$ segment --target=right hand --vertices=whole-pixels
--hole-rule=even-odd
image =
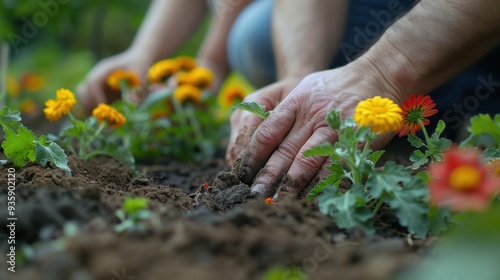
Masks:
[[[95,65],[80,84],[78,87],[77,92],[79,102],[87,114],[100,103],[110,103],[120,98],[120,94],[109,89],[106,82],[109,75],[116,70],[121,69],[135,72],[141,80],[141,83],[145,81],[148,68],[152,62],[139,52],[130,50],[129,50],[102,60]]]

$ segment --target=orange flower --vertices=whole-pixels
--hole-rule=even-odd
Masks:
[[[275,203],[271,197],[268,197],[263,201],[267,204],[275,204]]]
[[[121,127],[126,121],[126,117],[114,108],[106,104],[102,103],[101,102],[92,112],[92,114],[98,121],[100,123],[107,121],[109,126],[114,128]]]
[[[456,147],[453,147],[445,152],[443,162],[434,163],[429,166],[429,173],[433,178],[429,185],[431,204],[438,206],[446,206],[456,211],[465,210],[473,210],[480,211],[486,208],[491,197],[500,191],[500,185],[498,180],[487,176],[485,167],[479,162],[479,154],[474,151],[468,150],[460,150]]]
[[[176,75],[177,83],[178,86],[187,84],[191,84],[194,85],[192,80],[192,76],[188,73],[190,72],[182,72]]]
[[[201,100],[201,95],[202,93],[200,89],[190,84],[186,84],[184,85],[178,86],[173,95],[175,99],[179,101],[182,104],[186,103],[187,101],[191,101],[195,103],[199,103]]]
[[[152,84],[157,84],[166,82],[169,77],[179,70],[179,65],[177,61],[172,59],[165,59],[167,60],[162,60],[152,65],[148,71],[148,81]]]
[[[425,97],[421,94],[416,97],[413,93],[408,100],[404,101],[402,106],[400,106],[403,112],[403,125],[395,132],[401,137],[409,134],[410,133],[414,135],[416,134],[416,132],[422,129],[417,121],[421,120],[424,126],[426,126],[431,122],[426,118],[436,114],[439,110],[434,109],[436,105],[433,101],[429,95],[425,96]]]
[[[120,81],[125,80],[129,88],[132,88],[140,86],[140,81],[139,77],[134,73],[136,72],[121,70],[116,70],[109,75],[107,79],[107,84],[111,89],[116,91],[120,91]]]
[[[195,86],[199,87],[200,89],[204,89],[209,87],[212,83],[214,78],[213,74],[209,69],[205,68],[198,67],[187,73],[190,75],[191,83]]]
[[[196,67],[196,61],[194,58],[187,56],[180,56],[175,59],[178,64],[179,70],[186,71],[190,71]]]
[[[221,102],[223,106],[228,107],[233,106],[234,104],[242,102],[244,98],[246,95],[242,87],[241,87],[237,85],[233,85],[225,88],[223,92],[221,92]]]
[[[21,80],[21,84],[23,88],[30,92],[36,92],[42,90],[45,86],[45,79],[42,77],[29,72],[23,74],[20,80]]]

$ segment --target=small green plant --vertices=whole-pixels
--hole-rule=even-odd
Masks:
[[[64,169],[69,175],[72,171],[68,168],[66,155],[62,149],[54,142],[47,140],[45,135],[38,137],[33,134],[33,132],[26,128],[21,122],[21,117],[19,111],[11,111],[9,107],[4,107],[0,112],[0,124],[3,128],[5,140],[2,143],[2,147],[5,155],[15,166],[22,167],[31,162],[37,163],[45,167],[49,161],[59,168]]]
[[[324,180],[318,183],[310,193],[307,199],[311,200],[317,196],[318,202],[321,212],[330,215],[341,228],[359,227],[370,233],[374,233],[373,216],[379,211],[383,204],[388,205],[395,214],[401,225],[407,227],[410,232],[422,237],[427,234],[429,222],[427,216],[428,211],[427,200],[428,191],[421,176],[412,176],[404,166],[388,161],[380,172],[374,168],[383,151],[371,151],[370,146],[371,141],[377,137],[378,133],[374,133],[370,127],[357,125],[353,118],[349,118],[341,122],[341,111],[331,111],[327,117],[327,121],[338,134],[338,139],[335,144],[325,143],[304,153],[305,156],[329,156],[333,162],[328,168],[332,173]],[[347,180],[351,185],[350,189],[344,191],[339,188],[341,180]]]
[[[147,209],[149,202],[148,198],[138,198],[126,197],[122,205],[122,208],[116,211],[116,216],[120,219],[121,223],[115,226],[115,231],[120,233],[125,232],[144,232],[147,230],[147,226],[146,222],[152,217],[152,213]]]
[[[306,273],[299,267],[284,268],[280,267],[276,267],[269,269],[264,275],[262,279],[265,280],[280,280],[287,279],[302,280],[306,280],[310,279]]]

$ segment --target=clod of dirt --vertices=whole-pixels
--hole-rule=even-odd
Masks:
[[[234,172],[221,171],[214,180],[212,184],[213,187],[220,190],[225,190],[237,185],[241,184],[241,183],[237,175],[238,174],[232,173]]]
[[[245,184],[238,184],[240,185],[233,186],[227,189],[222,190],[216,194],[214,199],[218,204],[222,206],[223,209],[230,209],[236,206],[242,205],[255,197],[255,195],[251,193],[251,190],[249,186]]]

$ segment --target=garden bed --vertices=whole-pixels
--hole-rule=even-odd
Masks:
[[[430,240],[413,240],[396,225],[391,224],[391,216],[384,216],[383,210],[375,219],[377,233],[373,236],[367,236],[357,231],[339,230],[330,218],[320,213],[314,203],[291,199],[284,199],[275,204],[267,204],[260,198],[252,197],[248,186],[242,185],[220,158],[199,163],[170,163],[162,165],[137,166],[137,176],[127,167],[115,160],[101,159],[83,162],[70,157],[68,163],[74,176],[67,176],[62,170],[31,165],[24,168],[16,168],[16,247],[24,246],[28,259],[21,263],[19,255],[15,274],[8,272],[3,260],[0,275],[1,279],[164,279],[248,279],[260,279],[273,268],[286,268],[281,279],[299,279],[295,267],[299,267],[312,279],[387,279],[402,272],[420,260]],[[147,197],[150,202],[148,208],[153,214],[147,231],[142,233],[117,233],[113,227],[120,222],[115,213],[122,205],[123,199],[128,196]],[[1,167],[0,185],[7,186],[7,166]],[[6,205],[8,190],[4,186],[0,190],[0,204]],[[69,222],[78,229],[71,234],[63,233]],[[3,225],[0,234],[6,237],[8,228]],[[2,252],[8,248],[6,242],[2,241]],[[2,211],[1,221],[6,221],[6,212]]]

